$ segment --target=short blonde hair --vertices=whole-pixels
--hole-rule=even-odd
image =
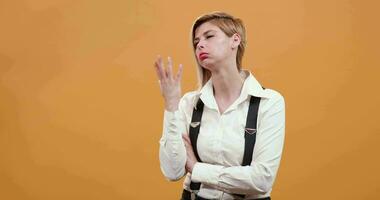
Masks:
[[[198,17],[195,21],[192,26],[191,37],[191,41],[194,53],[195,53],[196,47],[194,44],[195,32],[197,28],[205,22],[209,22],[214,25],[218,27],[229,37],[233,36],[236,32],[240,37],[241,41],[238,47],[236,58],[237,67],[238,71],[241,71],[242,65],[242,59],[245,51],[246,45],[246,32],[245,27],[242,20],[238,18],[236,18],[229,14],[224,12],[219,11],[215,11],[210,13],[204,14]],[[196,58],[195,57],[198,68],[198,83],[200,88],[204,86],[206,82],[210,79],[211,75],[210,71],[200,66]]]

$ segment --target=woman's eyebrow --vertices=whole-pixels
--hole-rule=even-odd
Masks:
[[[209,32],[214,31],[216,30],[208,30],[204,32],[203,35],[205,35]],[[197,37],[193,39],[195,40],[194,41],[200,38]]]

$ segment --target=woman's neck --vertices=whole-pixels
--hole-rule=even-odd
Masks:
[[[214,94],[215,98],[221,101],[226,102],[230,102],[236,100],[240,95],[241,90],[244,82],[244,78],[242,77],[237,69],[238,68],[223,68],[219,70],[214,72],[213,72],[211,77],[213,86],[214,88]]]

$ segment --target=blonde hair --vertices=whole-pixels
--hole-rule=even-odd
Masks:
[[[195,54],[196,47],[194,44],[195,30],[201,25],[206,22],[209,22],[214,25],[220,28],[228,37],[232,37],[236,32],[240,37],[241,41],[238,47],[236,58],[237,67],[238,71],[241,71],[242,65],[242,59],[245,51],[246,45],[246,34],[245,27],[242,20],[224,12],[219,11],[215,11],[210,13],[204,14],[198,17],[195,21],[192,26],[191,37],[191,43]],[[209,80],[211,76],[211,72],[198,64],[197,58],[195,58],[197,66],[198,76],[198,80],[199,88],[203,87],[208,80]]]

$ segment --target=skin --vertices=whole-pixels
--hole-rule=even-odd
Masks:
[[[195,52],[197,56],[199,64],[210,71],[212,75],[211,77],[214,89],[214,95],[219,108],[219,113],[222,114],[239,96],[244,81],[238,71],[236,62],[237,48],[240,43],[240,36],[236,32],[233,36],[229,37],[216,26],[211,23],[207,22],[197,28],[195,32],[195,38],[196,48]],[[202,52],[206,52],[209,53],[209,57],[203,60],[199,59],[198,55]],[[209,30],[214,30],[204,35],[203,34]]]
[[[209,22],[205,22],[196,29],[194,42],[196,46],[195,51],[198,63],[203,67],[209,70],[212,74],[211,78],[214,89],[214,94],[219,110],[220,115],[239,97],[244,80],[240,75],[237,68],[236,59],[237,50],[240,43],[240,36],[236,33],[230,37],[229,37],[218,27]],[[182,63],[179,66],[179,71],[173,76],[173,66],[171,57],[168,57],[167,67],[165,67],[161,56],[158,56],[154,64],[160,86],[160,90],[165,102],[165,109],[168,111],[174,111],[178,110],[178,104],[181,97],[181,81],[183,69]],[[182,134],[187,154],[186,170],[191,173],[197,161],[192,148],[188,133]],[[207,59],[200,59],[199,54],[203,52],[208,53]]]

